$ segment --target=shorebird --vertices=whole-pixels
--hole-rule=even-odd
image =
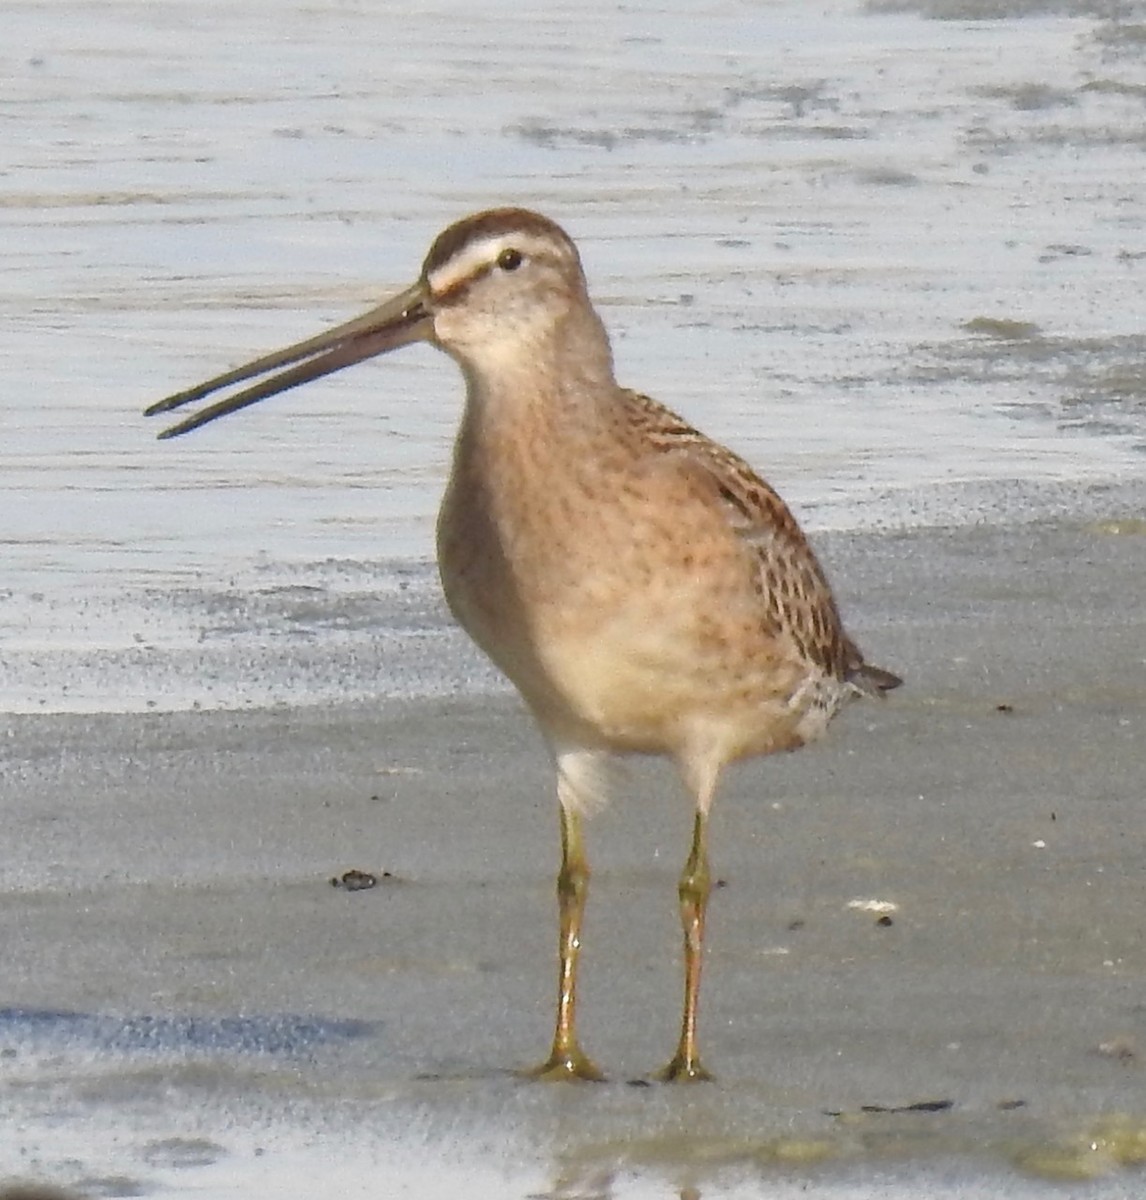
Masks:
[[[277,393],[415,341],[430,342],[458,362],[466,382],[466,401],[437,527],[438,564],[445,597],[457,621],[521,693],[553,755],[560,818],[559,975],[555,1030],[550,1056],[530,1074],[545,1079],[602,1079],[602,1074],[581,1047],[576,1028],[577,974],[589,874],[582,821],[603,799],[603,768],[613,754],[662,754],[675,762],[695,805],[692,843],[677,887],[684,938],[684,1005],[677,1051],[659,1079],[710,1079],[697,1048],[697,1011],[710,873],[706,826],[721,770],[736,760],[796,748],[820,736],[837,710],[852,696],[879,696],[902,681],[867,662],[845,631],[829,585],[815,554],[783,500],[743,460],[655,401],[616,383],[609,337],[590,299],[577,248],[560,226],[531,210],[501,208],[466,217],[436,237],[414,285],[356,319],[159,401],[146,414],[165,413],[256,376],[270,377],[218,400],[158,435],[172,438]]]

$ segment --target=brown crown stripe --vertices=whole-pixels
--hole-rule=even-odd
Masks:
[[[552,222],[535,213],[520,208],[500,208],[483,212],[458,222],[443,232],[434,242],[424,262],[423,274],[428,275],[444,266],[472,241],[513,233],[523,233],[551,240],[557,235],[575,253],[572,243],[566,234]]]

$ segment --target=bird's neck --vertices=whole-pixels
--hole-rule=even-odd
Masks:
[[[587,313],[544,330],[508,352],[491,346],[475,359],[461,363],[467,382],[467,405],[464,423],[470,436],[484,443],[543,438],[560,442],[580,440],[610,426],[615,419],[619,389],[614,376],[612,355],[607,335],[595,313]]]

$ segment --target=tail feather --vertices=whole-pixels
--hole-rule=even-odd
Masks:
[[[848,682],[864,695],[881,699],[885,693],[902,685],[903,681],[900,677],[884,669],[865,663],[861,663],[848,673]]]

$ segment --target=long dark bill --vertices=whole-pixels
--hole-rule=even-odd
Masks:
[[[182,435],[218,418],[361,361],[431,336],[432,322],[426,286],[422,281],[359,317],[320,334],[260,358],[189,389],[164,398],[145,409],[146,416],[169,412],[234,384],[263,375],[295,362],[300,364],[207,406],[193,415],[162,431],[157,437],[166,439]]]

